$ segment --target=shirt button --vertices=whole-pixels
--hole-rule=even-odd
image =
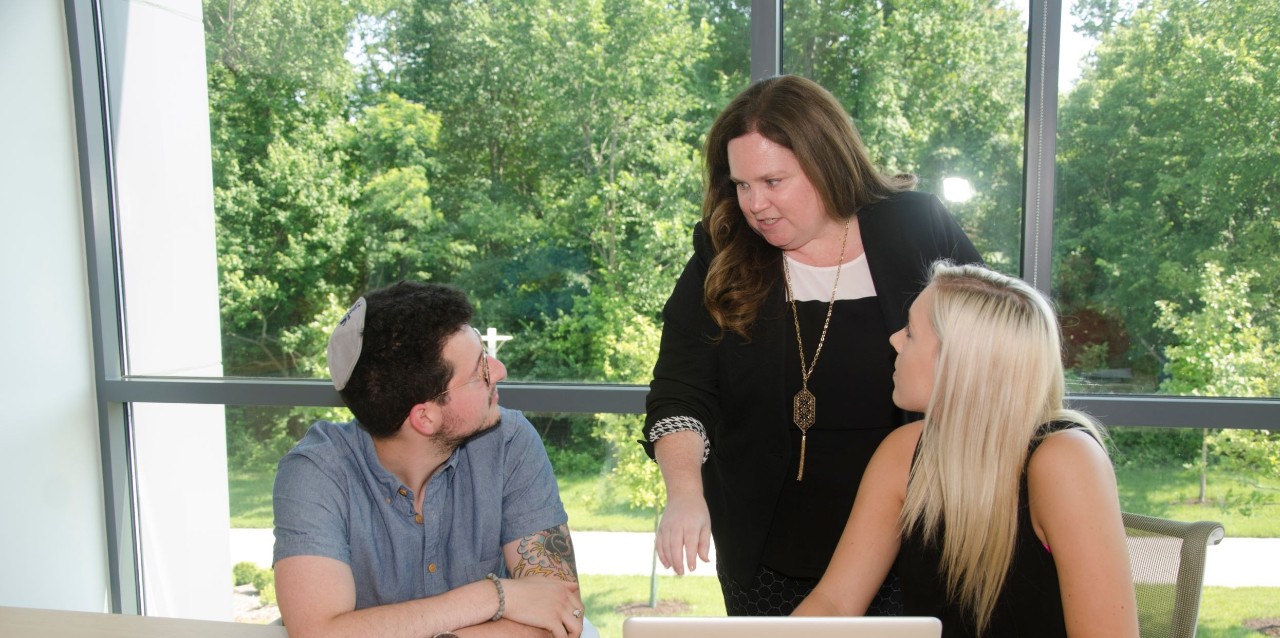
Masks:
[[[407,496],[408,493],[406,489],[402,487],[403,488],[399,488],[398,493],[399,495],[403,496]]]
[[[423,523],[424,518],[422,514],[417,514],[415,517],[415,521],[419,524]]]
[[[437,570],[437,565],[434,563],[430,563],[427,568],[429,573],[435,573]]]

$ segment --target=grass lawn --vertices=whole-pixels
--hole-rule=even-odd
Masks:
[[[604,493],[604,483],[597,475],[560,477],[558,481],[561,496],[569,516],[571,530],[647,532],[653,532],[655,525],[655,517],[653,511],[633,509],[624,504],[609,502]]]
[[[1251,537],[1280,538],[1280,478],[1257,475],[1242,477],[1219,471],[1210,471],[1207,481],[1206,504],[1194,503],[1199,493],[1199,472],[1180,468],[1117,468],[1121,510],[1182,521],[1210,520],[1222,523],[1228,537]]]
[[[1193,470],[1149,468],[1118,468],[1117,472],[1122,510],[1183,521],[1212,520],[1222,523],[1229,537],[1253,537],[1280,538],[1280,477],[1249,476],[1244,478],[1211,470],[1208,480],[1208,504],[1192,503],[1198,494],[1199,474]],[[594,475],[559,477],[560,492],[574,530],[648,532],[654,529],[653,512],[629,508],[606,497],[602,480]],[[231,471],[229,489],[232,528],[267,528],[272,526],[271,497],[273,473],[252,473]]]
[[[275,472],[256,473],[231,471],[229,475],[229,494],[231,521],[231,528],[265,529],[273,527],[272,492]]]
[[[725,609],[717,578],[705,576],[659,576],[657,590],[659,606],[656,610],[648,607],[650,595],[650,577],[644,576],[583,575],[579,577],[587,616],[603,638],[621,638],[621,627],[626,615],[646,615],[725,616]]]
[[[1280,635],[1280,588],[1249,587],[1245,588],[1206,587],[1203,591],[1196,635],[1201,638],[1257,638],[1266,635]],[[1264,634],[1254,629],[1261,626],[1270,627],[1272,633]]]

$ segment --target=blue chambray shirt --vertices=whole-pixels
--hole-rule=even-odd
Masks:
[[[348,563],[354,576],[358,609],[432,596],[484,578],[488,572],[505,575],[502,546],[512,540],[568,522],[546,452],[536,431],[522,413],[503,408],[499,425],[470,439],[459,447],[427,484],[421,525],[413,510],[414,493],[380,464],[370,435],[355,423],[317,422],[279,464],[273,492],[275,533],[274,562],[295,555],[325,556]]]

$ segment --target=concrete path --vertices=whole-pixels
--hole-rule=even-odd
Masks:
[[[1280,538],[1235,538],[1227,537],[1218,545],[1208,547],[1204,585],[1231,587],[1280,587]],[[580,572],[585,574],[648,575],[652,567],[653,533],[575,531],[572,535]],[[265,567],[271,563],[273,537],[270,529],[231,529],[231,562],[250,561]],[[692,576],[715,576],[714,547],[710,563],[699,563]],[[673,574],[659,565],[660,574]]]

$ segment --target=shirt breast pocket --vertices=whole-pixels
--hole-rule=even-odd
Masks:
[[[500,577],[506,577],[507,575],[504,561],[502,555],[500,554],[491,558],[484,559],[480,561],[464,567],[462,572],[467,582],[473,582],[484,579],[490,572]]]

